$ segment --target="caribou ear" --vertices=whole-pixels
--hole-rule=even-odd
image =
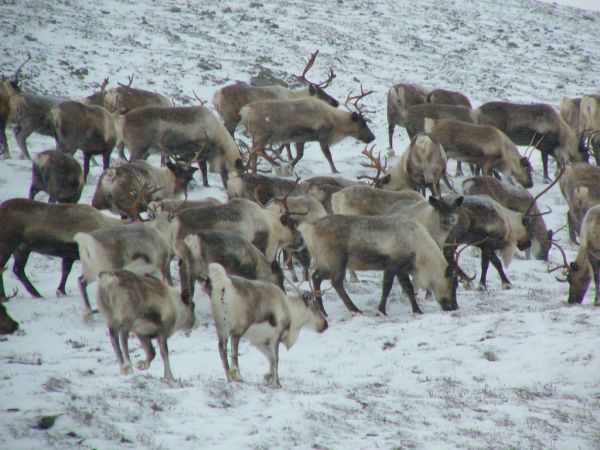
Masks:
[[[554,231],[550,229],[550,230],[547,231],[547,236],[549,240],[552,240]]]
[[[390,183],[391,179],[391,175],[389,174],[388,174],[381,178],[381,182],[382,184],[386,184]]]
[[[309,93],[311,96],[315,96],[317,94],[317,90],[315,86],[313,84],[309,84]]]
[[[352,112],[351,115],[351,120],[355,122],[357,122],[361,120],[362,118],[362,116],[357,112]]]
[[[579,264],[576,262],[571,262],[569,266],[570,266],[571,271],[573,271],[574,272],[579,270]]]
[[[176,164],[172,163],[171,161],[167,161],[166,164],[167,167],[170,171],[175,172],[176,172],[178,168]]]
[[[454,203],[456,207],[460,207],[463,204],[464,198],[465,197],[461,196],[457,198]]]
[[[439,209],[440,205],[440,200],[435,197],[432,195],[430,195],[428,200],[432,207]]]

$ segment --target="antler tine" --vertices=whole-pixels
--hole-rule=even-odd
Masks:
[[[315,84],[311,82],[306,78],[306,75],[313,65],[319,52],[318,48],[314,53],[312,53],[302,73],[298,78],[302,81],[306,82],[308,84]]]
[[[369,150],[368,145],[362,150],[361,154],[368,157],[371,162],[369,164],[365,163],[361,163],[361,166],[367,168],[373,168],[378,171],[374,177],[366,175],[359,175],[356,179],[367,179],[372,180],[375,184],[379,181],[381,174],[387,170],[388,159],[386,155],[384,158],[383,168],[381,162],[381,152],[378,153],[376,158],[373,153],[375,146],[373,144]]]
[[[524,214],[526,216],[532,215],[529,213],[533,207],[538,199],[547,192],[557,183],[564,173],[565,169],[565,163],[559,163],[559,172],[556,177],[548,186],[535,196]]]
[[[132,196],[137,190],[137,196],[133,200],[132,206],[132,210],[138,220],[145,221],[141,216],[141,208],[142,204],[148,202],[152,195],[153,194],[163,189],[163,187],[150,186],[150,184],[146,181],[142,182],[138,177],[135,183],[134,189],[132,192]]]
[[[328,87],[336,76],[332,68],[330,68],[328,78],[323,82],[322,82],[317,85],[318,87],[324,89]]]
[[[563,248],[559,245],[557,241],[551,240],[551,244],[558,248],[561,254],[563,261],[563,265],[559,265],[551,269],[548,262],[547,269],[548,273],[551,273],[559,269],[563,269],[563,273],[567,278],[570,274],[571,270],[567,260],[566,254]],[[556,277],[557,280],[563,282],[568,280],[562,280]]]
[[[166,137],[168,133],[172,131],[173,128],[171,128],[165,132],[162,136],[160,142],[161,149],[165,154],[168,157],[172,159],[175,163],[179,163],[179,158],[174,152],[169,149],[166,143]]]
[[[204,106],[207,102],[207,100],[203,100],[196,94],[195,90],[193,90],[193,94],[194,96],[200,104],[202,106]]]
[[[132,84],[134,78],[134,74],[130,75],[132,76],[128,76],[128,84],[126,85],[122,83],[118,82],[118,85],[124,88],[130,88]]]
[[[350,110],[350,108],[348,105],[352,100],[354,107],[361,115],[368,111],[362,110],[358,103],[358,102],[368,95],[369,95],[375,92],[372,90],[365,92],[362,83],[361,83],[360,87],[361,93],[354,96],[351,95],[353,91],[350,91],[344,104],[347,109]]]
[[[484,242],[489,238],[487,237],[486,237],[482,239],[481,240],[469,243],[465,243],[467,244],[459,250],[455,251],[455,255],[454,262],[456,267],[459,267],[459,262],[460,254],[467,248],[471,246],[476,246],[483,243]],[[470,282],[474,281],[476,277],[476,273],[471,277],[469,277],[463,270],[464,277]]]
[[[109,82],[109,78],[107,76],[103,81],[102,83],[95,83],[99,86],[101,95],[104,95],[105,93],[105,89]]]
[[[30,61],[32,57],[30,52],[28,51],[30,50],[26,50],[27,55],[27,59],[22,63],[18,67],[13,75],[13,81],[18,81],[18,78],[20,74],[20,72],[24,65]]]

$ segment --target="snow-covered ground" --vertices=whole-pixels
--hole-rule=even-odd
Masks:
[[[546,272],[546,263],[517,257],[506,271],[515,288],[503,291],[496,273],[490,268],[487,292],[458,290],[459,311],[448,314],[419,294],[423,316],[414,316],[398,285],[392,291],[387,318],[377,315],[381,273],[360,273],[361,283],[347,285],[350,296],[366,314],[352,317],[332,290],[325,297],[331,327],[322,335],[304,332],[295,348],[281,352],[280,375],[283,388],[275,391],[261,384],[268,363],[258,351],[243,344],[240,361],[245,383],[227,384],[218,355],[215,333],[206,296],[198,290],[195,298],[199,326],[189,334],[177,334],[170,340],[171,364],[177,383],[162,382],[162,362],[158,356],[148,372],[121,376],[101,316],[84,322],[76,280],[81,266],[77,263],[67,284],[68,297],[56,298],[60,261],[33,254],[26,271],[45,298],[32,299],[9,270],[4,276],[8,291],[18,286],[19,294],[6,305],[22,330],[0,340],[0,448],[450,448],[600,448],[600,309],[594,307],[591,288],[582,306],[566,306],[567,288]],[[321,49],[311,77],[324,77],[331,65],[338,76],[328,91],[342,100],[361,84],[376,92],[365,99],[379,151],[387,148],[386,92],[393,83],[405,81],[458,90],[468,95],[475,106],[489,100],[542,101],[557,105],[561,97],[600,91],[597,62],[600,54],[600,13],[525,0],[433,0],[418,2],[408,0],[183,2],[163,0],[61,1],[15,0],[0,2],[0,72],[10,74],[30,50],[34,59],[24,68],[23,88],[51,95],[80,98],[95,91],[95,84],[109,75],[112,86],[134,73],[134,85],[159,91],[180,104],[195,102],[192,90],[209,101],[216,89],[230,82],[268,73],[291,83],[313,50]],[[12,159],[0,161],[0,201],[28,194],[30,162]],[[361,173],[361,144],[348,140],[332,148],[336,166],[350,179]],[[316,144],[311,144],[297,170],[303,178],[328,172],[328,166]],[[546,218],[549,227],[556,230],[565,223],[566,204],[556,187],[540,200],[554,212]],[[189,197],[226,196],[215,176],[210,190],[195,185]],[[101,169],[94,166],[81,201],[89,204]],[[53,147],[52,139],[33,135],[28,142],[33,153]],[[480,271],[477,255],[469,249],[460,260],[469,272]],[[539,156],[534,153],[535,193],[543,189]],[[563,229],[558,235],[571,259],[577,250]],[[395,136],[396,150],[403,150],[408,142],[403,129]],[[50,429],[39,429],[41,417],[58,416]],[[140,359],[142,351],[132,338],[133,358]],[[552,250],[552,264],[560,263],[560,254]],[[19,154],[11,135],[13,157]]]

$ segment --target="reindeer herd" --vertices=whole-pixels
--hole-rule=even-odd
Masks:
[[[488,266],[493,264],[505,289],[512,286],[505,272],[516,250],[533,250],[535,258],[547,261],[552,244],[558,247],[565,263],[548,271],[561,270],[570,287],[568,303],[581,303],[593,276],[596,286],[596,305],[600,300],[600,167],[587,164],[590,151],[600,163],[600,94],[562,100],[559,113],[552,105],[490,102],[475,108],[464,94],[443,89],[426,90],[414,84],[398,84],[389,89],[387,108],[390,154],[396,125],[404,127],[412,141],[395,166],[387,168],[388,159],[367,146],[375,139],[360,101],[372,92],[349,93],[341,110],[338,101],[325,91],[336,77],[332,69],[324,83],[310,82],[307,76],[319,52],[312,53],[299,79],[308,86],[301,90],[276,85],[257,87],[239,82],[219,89],[212,100],[219,117],[205,106],[176,106],[161,94],[131,87],[133,80],[109,89],[106,78],[98,91],[80,101],[39,96],[22,91],[20,74],[31,55],[0,85],[0,155],[11,157],[4,128],[12,122],[22,158],[30,159],[26,138],[33,132],[55,137],[56,149],[34,154],[29,199],[15,198],[0,203],[0,300],[5,301],[17,295],[17,289],[7,296],[1,275],[12,255],[14,275],[32,296],[41,296],[24,271],[31,251],[62,258],[62,273],[56,295],[65,295],[65,283],[75,260],[81,260],[82,271],[78,279],[86,319],[93,313],[86,285],[98,281],[96,304],[107,322],[111,343],[123,374],[133,371],[127,342],[130,331],[137,335],[147,358],[136,365],[145,371],[156,355],[151,339],[157,339],[167,380],[173,378],[169,364],[167,340],[176,330],[190,330],[195,323],[194,298],[196,282],[207,292],[217,332],[219,352],[228,381],[240,380],[238,345],[243,336],[265,353],[270,365],[265,381],[278,388],[278,344],[291,348],[303,326],[321,333],[328,327],[321,284],[327,279],[350,312],[361,313],[345,289],[346,273],[355,280],[355,271],[383,271],[379,310],[383,315],[393,283],[397,278],[415,313],[422,313],[417,301],[418,288],[433,296],[444,311],[457,310],[459,280],[470,286],[474,280],[461,269],[458,256],[469,245],[481,249],[480,289],[486,289]],[[367,145],[362,154],[370,161],[362,165],[377,171],[351,180],[336,176],[318,176],[304,180],[261,175],[265,165],[295,167],[301,160],[306,142],[318,142],[333,174],[337,173],[330,147],[349,136]],[[577,259],[569,264],[535,202],[557,182],[569,206],[567,221],[571,241],[580,243]],[[219,174],[230,201],[223,203],[213,198],[188,202],[187,188],[199,168],[204,186],[208,186],[208,171]],[[552,181],[536,198],[526,190],[534,185],[529,157],[518,152],[517,144],[541,151],[545,179],[549,181],[548,156],[555,158],[558,168]],[[78,204],[94,154],[102,156],[104,170],[98,180],[91,206]],[[457,161],[457,172],[462,175],[461,162],[467,163],[473,175],[462,182],[462,193],[458,193],[446,170],[449,157]],[[0,333],[13,333],[19,327],[0,302]],[[241,123],[252,141],[243,152],[233,136]],[[298,262],[311,291],[300,291],[293,262]],[[179,289],[175,288],[169,267],[175,257],[179,264]],[[152,152],[161,154],[161,168],[145,161]],[[32,200],[39,191],[48,193],[49,204]],[[121,160],[110,168],[113,147],[117,148]],[[83,151],[83,169],[73,155],[78,150]],[[121,219],[99,212],[106,209]]]

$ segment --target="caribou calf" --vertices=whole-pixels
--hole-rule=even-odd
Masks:
[[[100,273],[97,298],[97,303],[101,312],[107,321],[110,339],[122,373],[127,374],[133,373],[128,346],[128,336],[130,332],[137,334],[147,359],[137,362],[138,370],[147,370],[155,356],[155,351],[150,339],[157,339],[164,366],[164,379],[174,380],[170,367],[167,342],[168,338],[178,330],[190,330],[195,323],[194,303],[152,275],[140,275],[124,270]],[[119,338],[123,348],[119,344]]]
[[[327,329],[328,324],[314,299],[303,296],[287,296],[274,284],[260,280],[250,280],[234,275],[228,275],[220,264],[212,263],[209,267],[209,276],[205,287],[211,299],[211,309],[218,336],[218,349],[226,376],[228,381],[242,381],[239,369],[238,358],[239,341],[242,337],[246,338],[268,358],[271,368],[264,378],[273,388],[281,387],[278,374],[279,352],[279,344],[283,342],[288,350],[295,344],[302,328],[309,327],[320,334]],[[227,351],[228,341],[231,337],[231,367],[228,360]]]
[[[33,159],[32,172],[32,179],[29,191],[29,199],[33,200],[36,194],[40,191],[46,192],[49,196],[48,203],[78,203],[85,184],[80,164],[72,156],[53,150],[46,150],[35,155]]]

